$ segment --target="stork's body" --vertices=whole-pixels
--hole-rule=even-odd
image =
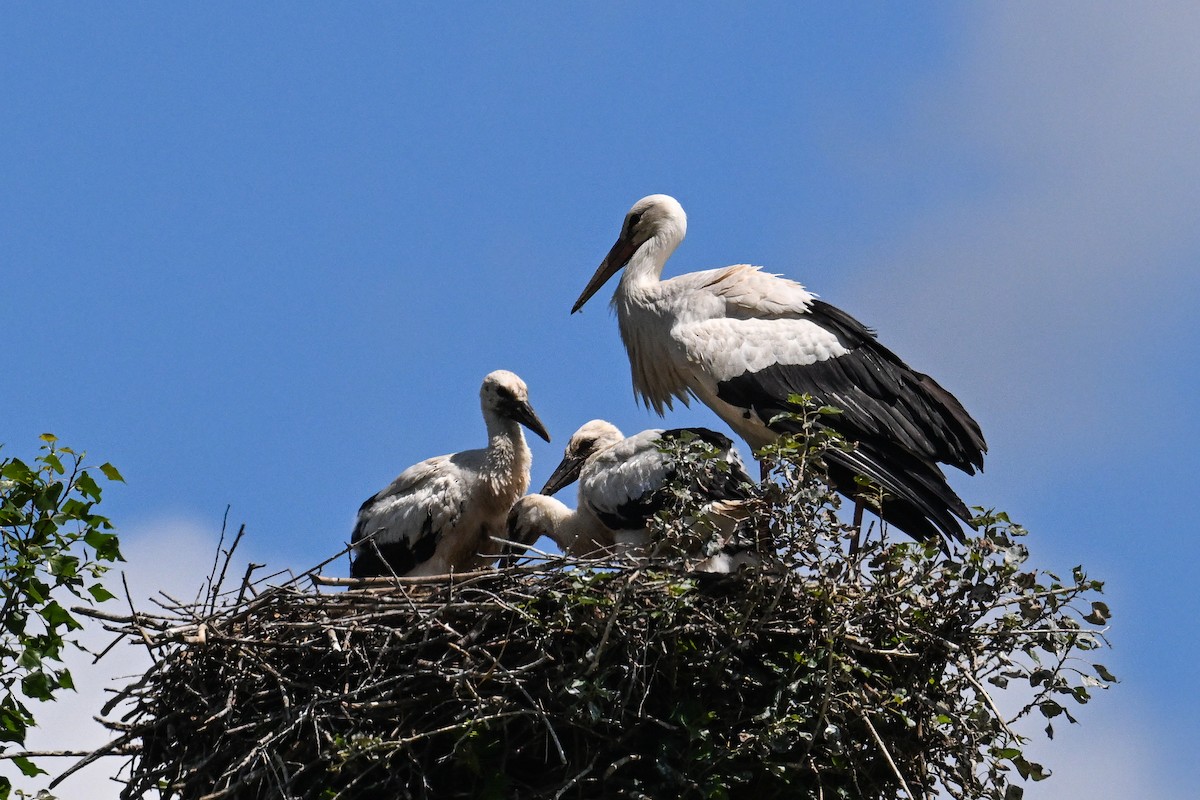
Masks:
[[[622,551],[645,552],[651,544],[649,529],[651,518],[671,501],[669,487],[679,469],[672,455],[663,449],[682,439],[698,439],[717,451],[716,461],[698,463],[689,487],[702,503],[702,510],[719,531],[728,537],[740,516],[739,510],[753,494],[753,485],[731,440],[719,433],[700,428],[646,430],[627,438],[613,425],[602,420],[592,420],[580,428],[569,440],[563,459],[541,491],[548,496],[574,481],[579,482],[577,508],[572,518],[563,518],[561,524],[575,535],[589,540],[587,544],[571,543],[576,550],[601,545]]]
[[[858,446],[853,453],[831,452],[826,458],[833,485],[848,496],[856,494],[855,476],[868,477],[887,492],[881,516],[918,540],[943,535],[961,539],[959,520],[969,521],[969,511],[946,482],[938,463],[949,464],[970,473],[981,467],[986,446],[979,427],[958,401],[928,376],[914,370],[876,340],[874,333],[844,312],[819,300],[797,283],[744,264],[661,279],[662,267],[686,234],[686,216],[674,198],[654,194],[633,205],[618,240],[572,309],[577,312],[613,273],[625,269],[612,301],[631,364],[634,389],[642,401],[661,415],[677,400],[700,399],[756,450],[796,426],[773,418],[789,409],[788,396],[802,393],[844,412],[824,422]]]
[[[366,501],[361,507],[351,541],[355,546],[351,572],[352,577],[435,575],[472,570],[492,560],[501,548],[491,537],[505,537],[505,519],[514,502],[527,491],[530,478],[531,455],[521,430],[522,424],[549,441],[546,431],[529,404],[526,385],[513,373],[501,370],[488,374],[481,388],[481,405],[488,435],[488,447],[427,459],[403,471],[389,486]]]
[[[519,499],[508,514],[508,539],[516,545],[527,547],[543,536],[552,539],[565,554],[580,558],[595,557],[607,553],[617,553],[637,558],[644,557],[648,551],[648,542],[644,532],[618,541],[614,532],[605,527],[586,511],[573,511],[556,498],[541,494],[531,494]],[[736,571],[741,565],[760,563],[754,553],[730,550],[699,560],[692,568],[702,572],[728,573]],[[510,558],[517,558],[515,551]]]
[[[620,551],[612,531],[604,526],[590,513],[572,510],[556,498],[541,494],[531,494],[520,498],[510,511],[507,521],[508,540],[521,547],[513,548],[514,556],[544,536],[552,539],[565,555],[582,558]]]

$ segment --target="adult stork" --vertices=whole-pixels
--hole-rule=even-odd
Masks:
[[[501,549],[492,537],[504,537],[506,516],[513,503],[526,492],[530,478],[531,455],[520,426],[525,426],[548,442],[549,434],[529,403],[527,386],[516,374],[500,369],[485,376],[480,392],[481,406],[488,434],[488,447],[427,459],[403,471],[390,485],[362,504],[351,539],[355,555],[351,567],[351,577],[436,575],[470,570],[487,564]]]
[[[631,365],[635,393],[661,416],[676,400],[700,399],[756,450],[797,426],[774,418],[789,409],[788,397],[802,393],[843,412],[822,422],[857,446],[852,452],[830,451],[826,457],[830,481],[839,492],[856,498],[861,492],[854,478],[864,475],[884,490],[881,518],[915,538],[963,538],[959,520],[970,522],[968,508],[949,486],[938,464],[948,464],[971,474],[982,467],[986,445],[979,427],[955,397],[929,376],[914,370],[876,339],[874,332],[841,310],[822,301],[794,281],[742,264],[661,279],[662,268],[686,234],[686,214],[674,197],[653,194],[636,202],[626,216],[619,237],[571,309],[576,313],[617,270],[625,269],[612,300]]]
[[[730,537],[742,515],[741,510],[754,493],[753,483],[729,437],[704,428],[650,429],[627,438],[612,424],[603,420],[592,420],[581,427],[569,440],[564,457],[539,494],[520,499],[509,519],[510,540],[528,545],[537,539],[536,533],[549,536],[565,551],[580,556],[606,547],[639,555],[651,549],[650,519],[671,501],[670,486],[681,469],[668,448],[684,440],[698,440],[716,451],[716,459],[697,463],[688,486],[701,502],[703,515],[723,537]],[[726,571],[737,562],[737,547],[733,547],[701,563],[699,570]],[[549,496],[578,479],[578,509],[574,513]]]

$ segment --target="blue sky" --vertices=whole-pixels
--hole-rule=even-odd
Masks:
[[[200,582],[224,512],[249,528],[248,554],[275,567],[306,568],[342,546],[359,503],[415,460],[482,444],[477,385],[492,368],[520,373],[555,442],[532,441],[535,486],[548,477],[569,434],[586,419],[605,416],[629,432],[662,424],[635,404],[606,289],[579,316],[566,313],[637,198],[656,191],[676,195],[689,213],[689,233],[667,274],[746,261],[792,277],[879,330],[883,341],[956,393],[981,422],[991,446],[985,475],[954,481],[968,503],[1003,508],[1030,527],[1035,561],[1054,570],[1081,563],[1109,582],[1116,650],[1104,658],[1125,682],[1097,699],[1042,755],[1058,776],[1026,797],[1179,796],[1200,777],[1185,743],[1200,725],[1200,692],[1193,682],[1197,612],[1192,476],[1197,473],[1196,375],[1200,184],[1200,56],[1193,42],[1200,15],[1190,4],[939,4],[738,10],[724,4],[603,4],[282,6],[208,5],[6,6],[0,16],[0,322],[7,375],[0,396],[0,438],[6,454],[30,454],[43,430],[118,466],[129,480],[104,502],[126,539],[131,579],[147,589]],[[720,423],[703,408],[671,414],[667,425]]]

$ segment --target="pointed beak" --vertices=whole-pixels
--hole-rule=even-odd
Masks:
[[[577,480],[587,457],[567,454],[556,468],[542,489],[540,493],[548,496],[552,496],[561,489]]]
[[[508,416],[548,442],[552,441],[544,425],[528,402],[517,402]]]
[[[580,310],[587,301],[618,271],[626,265],[637,249],[632,239],[621,237],[612,247],[571,309],[572,314]]]

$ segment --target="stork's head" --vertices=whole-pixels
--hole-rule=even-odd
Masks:
[[[624,436],[613,424],[604,420],[596,419],[586,423],[573,434],[568,442],[563,458],[542,489],[542,495],[552,495],[577,479],[587,459],[594,454],[623,440]]]
[[[550,436],[530,404],[526,384],[515,374],[506,370],[498,370],[488,374],[485,378],[480,391],[482,408],[485,416],[496,416],[519,423],[549,442]]]
[[[572,308],[572,314],[577,311],[618,271],[626,266],[638,251],[649,243],[655,246],[654,258],[649,262],[651,267],[661,274],[662,265],[686,235],[687,219],[681,205],[672,197],[662,194],[654,194],[637,201],[625,217],[619,237]]]
[[[535,494],[520,498],[510,511],[507,518],[507,538],[510,543],[502,554],[500,563],[502,567],[513,563],[542,536],[550,537],[565,552],[573,544],[561,523],[573,513],[561,502],[551,497]]]

